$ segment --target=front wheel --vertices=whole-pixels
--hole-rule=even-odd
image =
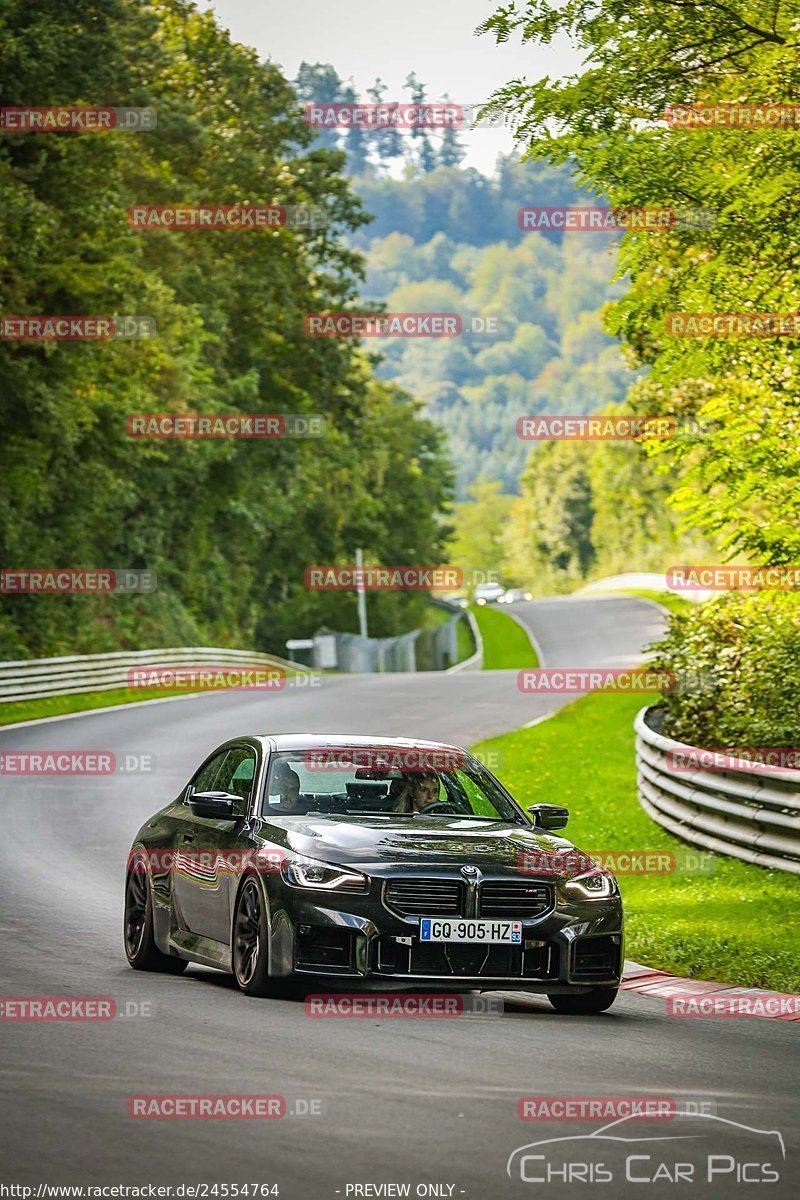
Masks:
[[[241,991],[250,996],[265,996],[269,994],[268,958],[269,952],[269,942],[266,909],[260,888],[256,880],[251,878],[245,882],[239,894],[233,922],[232,959],[233,970],[236,982]]]
[[[599,1013],[608,1010],[617,998],[619,988],[615,987],[596,987],[585,993],[563,994],[549,994],[548,999],[556,1012],[572,1015],[586,1015]]]
[[[139,857],[132,862],[126,883],[124,917],[124,942],[127,959],[132,968],[138,970],[155,971],[177,975],[182,973],[188,965],[186,960],[161,952],[155,942],[153,931],[153,909],[152,894],[144,860]]]

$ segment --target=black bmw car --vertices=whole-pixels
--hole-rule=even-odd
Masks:
[[[545,993],[560,1013],[604,1012],[616,998],[623,963],[623,912],[615,877],[554,832],[567,824],[567,809],[543,803],[524,810],[478,760],[460,748],[435,742],[296,734],[240,737],[223,744],[205,760],[177,798],[148,820],[135,836],[126,871],[124,938],[128,960],[133,968],[181,973],[190,961],[232,972],[242,992],[258,996],[278,992],[288,983],[341,988],[440,990],[511,989]]]

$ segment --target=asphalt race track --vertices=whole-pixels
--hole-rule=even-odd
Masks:
[[[125,961],[121,933],[124,865],[129,842],[145,816],[176,795],[199,760],[216,744],[237,733],[305,730],[415,736],[467,743],[531,722],[571,698],[518,693],[514,672],[331,677],[318,688],[288,688],[279,694],[227,693],[98,713],[0,732],[0,749],[102,749],[125,755],[154,755],[153,773],[123,772],[104,777],[2,779],[2,995],[108,995],[134,1015],[103,1023],[2,1022],[2,1179],[12,1185],[69,1184],[275,1184],[285,1200],[403,1195],[379,1186],[410,1184],[409,1195],[490,1199],[501,1196],[585,1196],[590,1180],[526,1182],[505,1167],[512,1151],[536,1140],[591,1133],[600,1123],[535,1124],[517,1117],[520,1096],[660,1095],[704,1103],[733,1126],[705,1119],[711,1153],[722,1156],[739,1147],[757,1165],[765,1156],[779,1169],[780,1181],[736,1184],[736,1168],[720,1161],[714,1181],[633,1183],[594,1181],[600,1195],[771,1196],[797,1196],[800,1183],[797,1023],[755,1019],[676,1020],[665,1015],[663,1001],[623,993],[610,1013],[597,1017],[559,1017],[543,998],[505,996],[505,1015],[451,1019],[310,1020],[301,1000],[253,1000],[238,994],[227,975],[192,967],[182,979],[132,972]],[[662,627],[658,609],[634,598],[536,601],[513,610],[534,630],[546,666],[628,665]],[[317,1115],[288,1115],[278,1120],[133,1120],[126,1113],[130,1095],[151,1094],[281,1094],[289,1105],[321,1101]],[[638,1143],[637,1177],[652,1175],[670,1143]],[[784,1134],[786,1161],[763,1134],[743,1133],[738,1126]],[[604,1157],[594,1145],[580,1152],[590,1167]],[[628,1124],[626,1137],[644,1136]]]

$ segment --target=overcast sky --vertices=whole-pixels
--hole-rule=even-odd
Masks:
[[[386,100],[409,100],[401,84],[411,69],[427,84],[429,99],[441,99],[446,92],[454,102],[473,103],[482,101],[498,86],[519,75],[533,79],[570,73],[578,68],[578,55],[566,44],[543,49],[521,46],[518,40],[498,46],[490,35],[475,36],[475,27],[500,5],[487,0],[406,0],[393,4],[370,0],[261,0],[199,0],[200,8],[211,8],[236,40],[255,47],[261,56],[278,63],[289,78],[294,78],[301,61],[331,63],[343,79],[352,76],[362,96],[378,75],[388,84]],[[512,141],[508,131],[482,128],[463,137],[468,153],[464,163],[490,172],[497,153],[511,151]]]

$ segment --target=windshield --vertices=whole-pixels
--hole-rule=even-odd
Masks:
[[[404,819],[457,817],[525,823],[523,815],[505,796],[497,783],[479,762],[462,751],[441,751],[367,747],[351,748],[322,748],[272,754],[263,806],[264,817],[297,814],[365,815]]]

